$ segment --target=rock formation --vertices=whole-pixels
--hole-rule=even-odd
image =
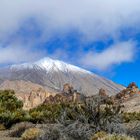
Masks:
[[[124,89],[116,95],[116,99],[124,100],[128,100],[129,98],[134,96],[135,95],[140,94],[140,91],[137,85],[133,82],[131,83],[130,83],[126,89]]]
[[[115,101],[118,101],[124,106],[123,111],[126,112],[139,112],[140,110],[140,102],[139,104],[140,100],[140,91],[137,85],[133,82],[129,84],[127,88],[118,93],[115,97]]]
[[[40,104],[44,102],[45,98],[50,96],[50,95],[54,96],[56,94],[54,93],[53,93],[47,90],[43,87],[37,84],[31,83],[33,82],[21,81],[23,80],[19,81],[10,81],[8,80],[4,82],[0,85],[0,89],[3,90],[7,89],[14,90],[16,94],[16,95],[19,99],[23,101],[24,105],[24,109],[29,109],[35,107]]]
[[[73,86],[69,85],[71,84],[66,83],[65,85],[64,83],[63,90],[61,93],[57,94],[54,96],[50,96],[45,99],[44,104],[55,103],[59,103],[66,102],[64,103],[72,102],[79,103],[83,101],[85,97],[85,96],[78,92],[76,91],[78,90],[74,90]]]
[[[105,90],[106,89],[101,88],[99,91],[99,95],[102,96],[107,96],[107,94]]]

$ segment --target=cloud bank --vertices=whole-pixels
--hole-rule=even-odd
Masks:
[[[36,60],[46,55],[42,52],[38,51],[34,51],[30,49],[30,47],[21,46],[21,44],[13,44],[12,46],[8,46],[4,47],[0,46],[0,64],[6,64],[17,63],[21,63],[27,61]]]
[[[123,62],[127,62],[132,60],[135,52],[132,48],[136,48],[134,43],[130,41],[126,42],[121,42],[120,38],[122,30],[131,28],[135,30],[140,31],[139,25],[140,23],[140,7],[139,9],[140,1],[138,0],[104,0],[106,1],[98,0],[72,0],[68,1],[64,0],[19,0],[11,0],[13,1],[5,0],[0,0],[0,44],[6,47],[0,47],[0,51],[2,55],[0,58],[0,63],[6,63],[10,61],[14,63],[15,62],[28,61],[32,60],[36,57],[40,57],[37,52],[31,51],[36,41],[32,39],[32,34],[28,39],[28,43],[30,45],[21,44],[17,47],[12,45],[15,44],[12,42],[11,37],[13,34],[17,34],[17,37],[19,31],[27,22],[34,21],[37,27],[40,31],[40,35],[37,42],[44,42],[50,39],[49,38],[57,35],[64,36],[73,30],[79,32],[85,42],[92,41],[99,41],[104,40],[107,38],[112,38],[120,43],[108,47],[100,53],[94,52],[89,52],[85,54],[86,58],[91,58],[92,62],[85,61],[81,60],[83,64],[87,63],[86,66],[90,67],[94,66],[100,69],[105,69],[109,66]],[[24,36],[14,38],[14,42],[21,40],[23,40]],[[32,30],[32,24],[26,27],[28,31]],[[107,54],[111,53],[110,54],[109,58],[104,59]],[[118,54],[116,58],[114,52],[117,50]],[[26,57],[25,53],[26,54],[30,54],[30,57]],[[4,45],[6,44],[10,39],[10,44]],[[62,48],[57,48],[57,45],[55,49],[59,49],[65,50]],[[11,55],[14,49],[14,55]],[[126,55],[122,55],[124,51]],[[42,51],[42,55],[44,54]]]
[[[104,70],[110,67],[115,64],[120,64],[124,62],[129,62],[133,61],[133,60],[135,56],[134,56],[136,49],[136,43],[132,41],[126,41],[128,42],[123,42],[115,44],[111,46],[99,53],[97,52],[89,52],[82,57],[84,58],[80,60],[80,63],[85,66],[91,68],[99,69],[100,70]]]
[[[104,1],[100,0],[70,0],[72,1],[60,0],[59,2],[56,0],[35,0],[37,1],[31,0],[14,0],[10,2],[7,0],[1,0],[0,3],[0,30],[1,36],[9,34],[19,29],[23,22],[29,18],[34,18],[37,22],[39,26],[41,26],[46,33],[55,32],[60,32],[65,33],[73,28],[78,30],[85,35],[89,35],[93,39],[98,39],[98,37],[102,37],[105,35],[115,35],[117,31],[119,33],[120,29],[125,27],[134,27],[140,23],[140,19],[138,15],[140,14],[140,7],[139,9],[140,1],[138,0],[122,0],[124,1],[119,0],[115,1],[116,0],[108,0]],[[131,21],[130,19],[131,16]]]

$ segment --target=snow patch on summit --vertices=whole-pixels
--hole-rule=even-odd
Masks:
[[[70,72],[76,72],[92,74],[91,72],[78,67],[70,64],[68,64],[62,61],[52,59],[48,57],[46,57],[38,61],[31,63],[25,63],[17,65],[13,65],[9,68],[12,69],[16,70],[29,69],[42,69],[48,72],[53,71],[57,71],[68,72],[72,71]]]
[[[48,58],[44,58],[36,62],[35,64],[41,67],[41,68],[47,70],[45,71],[55,70],[55,71],[59,70],[64,72],[75,71],[73,72],[77,72],[92,73],[90,72],[85,70],[73,65],[65,63],[65,62],[57,60],[52,59],[47,57]]]

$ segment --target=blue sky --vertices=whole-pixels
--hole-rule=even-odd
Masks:
[[[100,0],[60,0],[40,0],[13,0],[9,2],[9,0],[1,0],[0,3],[0,67],[11,64],[35,61],[44,57],[50,57],[64,61],[81,67],[108,78],[118,83],[127,85],[134,80],[140,87],[140,77],[139,79],[140,63],[139,49],[140,41],[140,7],[139,9],[140,1],[138,0],[108,0],[104,1]]]

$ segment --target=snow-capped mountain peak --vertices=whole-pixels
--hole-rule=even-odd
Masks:
[[[107,79],[101,77],[95,74],[73,65],[65,63],[65,62],[57,60],[52,59],[47,57],[35,62],[21,64],[17,65],[13,65],[4,69],[0,69],[0,79],[5,80],[19,80],[30,81],[34,83],[38,84],[53,92],[56,91],[56,92],[64,90],[63,89],[63,85],[67,83],[68,83],[74,87],[77,91],[86,95],[86,96],[93,95],[98,93],[100,88],[104,89],[111,95],[115,93],[117,93],[123,89],[125,88]]]
[[[17,65],[13,65],[9,68],[14,69],[30,69],[37,68],[41,69],[40,68],[48,72],[53,70],[54,71],[70,72],[69,71],[77,72],[92,73],[76,66],[69,64],[59,60],[52,59],[48,57],[44,57],[46,58],[41,59],[38,61],[30,63],[25,63]]]

